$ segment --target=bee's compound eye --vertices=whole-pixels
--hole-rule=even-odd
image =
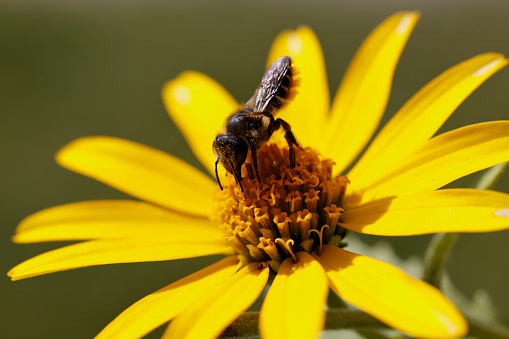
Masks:
[[[221,163],[227,171],[233,174],[235,170],[240,172],[240,168],[244,163],[246,159],[248,151],[248,144],[243,139],[233,135],[225,135],[221,134],[216,137],[213,143],[213,150],[216,157]]]

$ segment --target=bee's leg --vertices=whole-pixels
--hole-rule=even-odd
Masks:
[[[233,170],[233,174],[235,179],[237,183],[240,187],[241,188],[241,192],[243,192],[243,187],[241,181],[242,177],[241,176],[240,168],[235,168],[233,165],[232,161],[229,158],[228,160],[229,162],[231,167]]]
[[[255,169],[256,175],[259,183],[260,182],[261,182],[259,174],[259,171],[257,159],[257,147],[256,143],[252,142],[249,143],[250,146],[251,154],[253,161],[253,165]]]
[[[254,180],[253,166],[249,163],[246,162],[245,165],[247,170],[248,176],[248,177],[250,180]]]
[[[290,164],[290,168],[292,169],[294,168],[296,163],[295,162],[295,148],[292,144],[290,147],[289,145],[289,152]]]
[[[290,147],[294,146],[294,145],[300,148],[301,148],[296,140],[296,139],[291,130],[291,126],[287,122],[280,118],[279,118],[274,121],[274,130],[278,130],[281,126],[283,128],[285,132],[285,136],[284,136]]]
[[[285,138],[288,143],[289,147],[290,161],[290,167],[293,168],[295,167],[295,148],[294,146],[301,148],[299,144],[297,143],[296,139],[291,130],[291,126],[287,122],[280,118],[279,118],[274,121],[274,130],[278,130],[281,126],[284,129],[285,133]]]

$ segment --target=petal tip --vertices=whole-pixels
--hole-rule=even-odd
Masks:
[[[495,216],[509,218],[509,209],[500,209],[496,211],[494,213]]]
[[[178,104],[182,106],[186,106],[190,105],[191,101],[191,95],[187,87],[183,85],[175,84],[169,90],[168,94],[173,96],[172,97],[178,102]]]
[[[19,265],[12,268],[7,272],[7,276],[12,279],[10,280],[12,281],[20,280],[22,279],[16,271],[17,271],[17,268]]]
[[[85,145],[86,147],[88,142],[88,144],[96,143],[99,139],[114,139],[114,137],[102,136],[84,136],[86,137],[81,137],[73,140],[65,145],[59,149],[55,155],[55,160],[61,167],[67,168],[66,164],[69,156],[77,149],[81,148]]]
[[[408,12],[401,12],[401,18],[395,30],[397,35],[404,35],[407,31],[412,29],[420,18],[420,12],[416,11],[410,11]]]
[[[493,73],[499,70],[504,67],[508,64],[508,59],[505,58],[502,54],[494,53],[492,55],[494,59],[494,60],[481,67],[471,75],[474,77],[477,77],[482,76],[488,73]]]
[[[186,90],[187,88],[186,84],[190,81],[192,81],[192,77],[196,76],[197,72],[188,70],[180,73],[174,78],[164,83],[161,91],[163,99],[164,100],[169,96],[175,97],[175,91],[179,91],[182,92],[182,89]]]
[[[468,332],[468,325],[465,318],[460,314],[454,320],[449,317],[445,314],[438,311],[437,310],[435,316],[441,321],[444,326],[445,333],[443,335],[444,338],[462,338],[466,336]]]
[[[75,139],[65,145],[59,149],[55,155],[55,160],[60,166],[65,167],[65,159],[67,155],[71,152],[74,147],[80,144],[87,139],[89,138],[87,137],[80,137],[82,138]]]
[[[11,237],[11,242],[16,243],[14,244],[18,244],[25,243],[20,238],[20,234],[16,234]]]
[[[312,28],[310,26],[306,25],[299,25],[295,31],[293,32],[301,33],[305,33],[309,34],[310,33],[314,34],[314,32]]]

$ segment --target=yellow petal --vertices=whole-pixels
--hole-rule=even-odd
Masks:
[[[195,302],[207,291],[213,286],[223,281],[235,273],[238,268],[237,259],[234,255],[220,261],[171,284],[143,298],[131,306],[123,312],[98,334],[95,339],[101,339],[112,338],[119,339],[140,338],[147,334],[154,329],[169,321]]]
[[[163,338],[195,338],[200,339],[215,338],[219,336],[223,330],[253,303],[261,293],[267,282],[269,273],[269,268],[260,269],[256,266],[260,264],[255,262],[248,265],[222,283],[213,287],[206,295],[187,309],[172,321],[164,334]]]
[[[451,68],[430,82],[408,101],[380,132],[359,161],[347,175],[352,182],[360,182],[367,184],[373,181],[390,170],[393,164],[398,163],[433,135],[453,112],[475,89],[496,72],[508,64],[508,60],[501,55],[494,53],[478,55]]]
[[[53,272],[82,267],[119,263],[161,261],[195,257],[218,254],[231,254],[231,248],[221,239],[211,239],[198,233],[193,238],[184,240],[177,237],[159,239],[149,238],[121,239],[112,239],[94,240],[71,245],[41,254],[18,265],[9,271],[8,275],[14,280],[22,279]]]
[[[325,117],[329,109],[330,100],[328,83],[324,58],[320,43],[314,32],[308,26],[301,26],[294,31],[287,30],[277,36],[270,50],[268,60],[268,66],[281,56],[291,56],[293,65],[297,72],[298,86],[296,95],[278,116],[290,123],[293,131],[299,143],[304,146],[320,147],[322,130]]]
[[[164,237],[178,236],[182,239],[192,238],[198,232],[208,232],[212,239],[221,237],[221,232],[215,223],[203,218],[194,218],[142,202],[125,200],[106,200],[102,201],[88,201],[68,204],[45,209],[27,217],[18,225],[13,241],[17,243],[24,243],[50,241],[97,239],[102,238],[130,238],[143,236]]]
[[[370,139],[382,116],[389,98],[394,71],[402,51],[420,15],[416,12],[401,12],[393,15],[380,24],[366,39],[356,54],[346,72],[332,104],[331,115],[326,124],[325,136],[327,148],[325,155],[333,159],[337,164],[337,171],[341,172],[354,160]]]
[[[200,162],[213,174],[214,170],[215,158],[212,149],[212,144],[215,138],[220,132],[228,116],[239,106],[236,101],[219,83],[202,73],[191,71],[187,71],[165,84],[162,91],[163,101],[170,116],[182,133],[193,152]]]
[[[342,226],[350,230],[361,233],[390,236],[404,236],[443,232],[489,232],[509,228],[509,195],[492,191],[469,189],[446,189],[396,198],[391,198],[374,201],[346,211],[341,214]]]
[[[61,149],[56,156],[57,162],[64,167],[107,184],[117,189],[140,199],[166,207],[195,215],[209,216],[213,208],[212,194],[217,188],[217,184],[205,174],[183,161],[164,152],[134,142],[112,137],[86,137],[75,140]]]
[[[393,171],[368,188],[362,195],[361,201],[365,202],[386,197],[394,197],[435,190],[459,178],[469,174],[509,160],[509,121],[496,121],[467,126],[440,135],[429,140],[416,150],[414,155],[405,160],[394,165]],[[352,200],[353,196],[349,196],[347,200]],[[352,187],[356,188],[353,181]]]
[[[325,307],[327,299],[328,289],[327,277],[322,267],[312,256],[305,252],[297,252],[298,263],[295,263],[291,257],[283,262],[263,304],[260,316],[260,333],[263,338],[269,339],[274,338],[279,339],[290,338],[317,338],[318,333],[323,330],[325,319]]]
[[[430,285],[407,275],[399,269],[391,265],[332,246],[325,245],[320,256],[312,254],[322,264],[328,276],[330,287],[342,298],[382,321],[393,328],[417,337],[426,338],[459,338],[467,333],[467,325],[465,319],[453,304],[449,302],[441,292]]]

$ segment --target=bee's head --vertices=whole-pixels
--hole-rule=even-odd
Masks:
[[[233,174],[242,191],[241,178],[241,168],[246,159],[248,151],[248,145],[246,141],[234,135],[227,135],[219,134],[213,142],[213,151],[216,157],[215,170],[217,180],[221,189],[222,189],[217,170],[217,164],[220,162],[229,173]]]

